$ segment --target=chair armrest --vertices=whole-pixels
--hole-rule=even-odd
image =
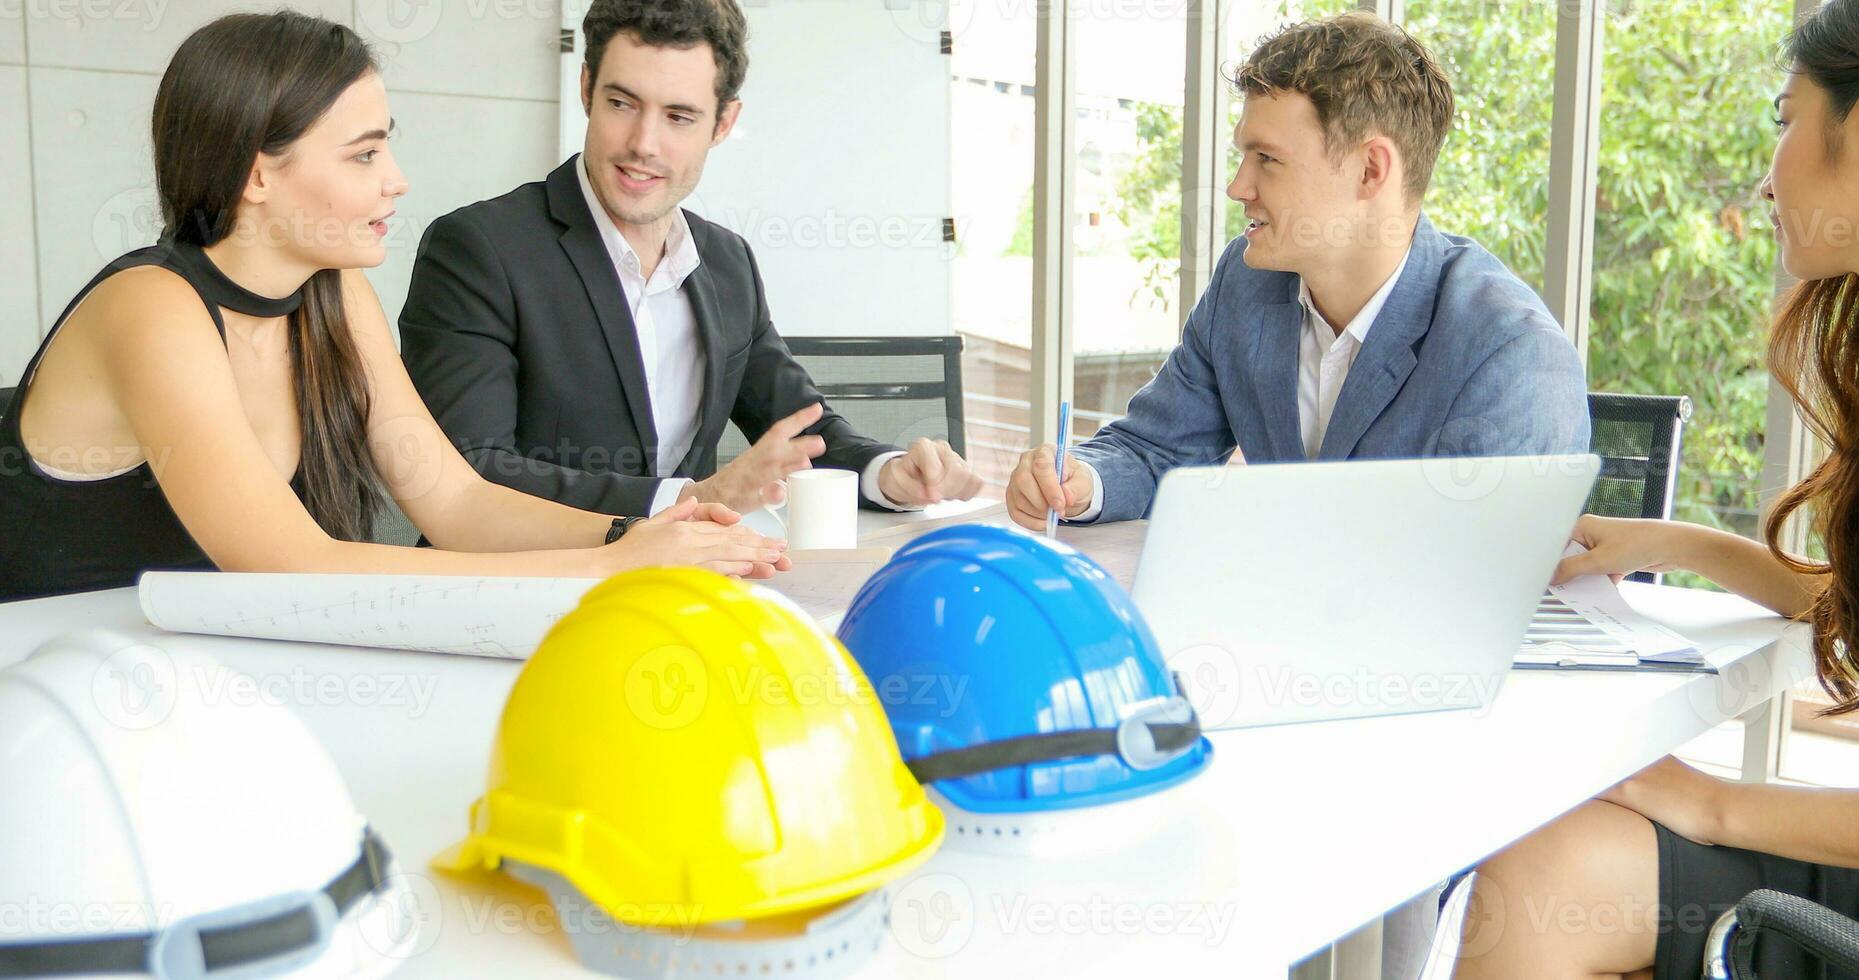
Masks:
[[[1753,891],[1716,922],[1706,948],[1705,977],[1709,980],[1755,980],[1755,951],[1763,933],[1769,931],[1792,940],[1818,959],[1849,974],[1859,973],[1859,923],[1808,900],[1767,889]]]

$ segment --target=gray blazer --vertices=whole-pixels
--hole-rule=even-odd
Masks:
[[[1540,298],[1475,241],[1441,233],[1422,215],[1405,270],[1375,321],[1339,395],[1317,458],[1324,460],[1585,453],[1590,435],[1583,364]],[[1132,398],[1126,413],[1073,451],[1097,470],[1104,487],[1099,522],[1133,519],[1146,515],[1161,476],[1173,467],[1224,462],[1237,445],[1249,464],[1305,461],[1296,397],[1302,312],[1296,274],[1253,269],[1243,262],[1246,238],[1230,243],[1161,372]]]

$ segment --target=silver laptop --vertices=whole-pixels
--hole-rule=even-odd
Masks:
[[[1208,728],[1227,728],[1485,706],[1496,697],[1598,472],[1597,456],[1571,456],[1335,462],[1176,469],[1160,483],[1133,588],[1136,601]]]

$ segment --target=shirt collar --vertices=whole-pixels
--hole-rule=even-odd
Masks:
[[[636,250],[619,230],[598,198],[587,174],[584,159],[577,156],[575,171],[585,200],[603,240],[615,264],[637,275],[642,267]],[[680,288],[691,273],[697,269],[701,260],[687,219],[681,207],[672,211],[672,223],[666,238],[666,254],[661,264],[671,279],[674,288]]]
[[[1352,337],[1358,346],[1365,342],[1367,334],[1401,277],[1412,254],[1411,243],[1399,264],[1348,325],[1344,328],[1343,333]],[[1306,284],[1300,276],[1298,298],[1314,326],[1320,324],[1327,325],[1327,321],[1316,308]]]

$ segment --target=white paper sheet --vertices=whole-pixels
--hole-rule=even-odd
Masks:
[[[1131,589],[1149,522],[1137,520],[1096,525],[1061,525],[1056,538],[1097,561],[1126,590]],[[864,537],[860,544],[899,547],[930,531],[957,524],[979,524],[1018,528],[1007,515],[1004,504],[997,504],[964,515],[903,523]]]
[[[789,553],[794,568],[757,584],[764,585],[794,601],[807,614],[823,624],[834,623],[846,611],[860,587],[890,559],[893,548],[879,546],[850,549],[799,550]]]
[[[171,631],[526,660],[547,632],[600,579],[507,577],[273,574],[200,572],[150,572],[140,578],[139,601],[150,624]],[[855,549],[795,551],[795,569],[759,583],[793,600],[804,612],[830,629],[844,613],[860,586],[891,557],[888,546]]]
[[[1534,665],[1631,665],[1642,662],[1703,665],[1704,659],[1700,650],[1688,639],[1638,613],[1628,604],[1616,585],[1606,576],[1590,574],[1550,588],[1541,601],[1516,662]],[[1571,541],[1563,557],[1584,553],[1586,549]]]
[[[976,510],[947,517],[909,519],[872,533],[861,536],[860,546],[872,546],[877,545],[897,547],[926,533],[943,527],[962,524],[976,524],[1005,525],[1009,523],[1004,503],[996,503]]]
[[[148,572],[141,577],[138,592],[143,613],[152,625],[172,631],[517,659],[527,658],[555,622],[571,610],[598,579],[442,576],[284,574],[201,572]]]
[[[1146,519],[1098,525],[1060,525],[1057,538],[1095,560],[1128,592],[1132,588],[1148,527]]]

